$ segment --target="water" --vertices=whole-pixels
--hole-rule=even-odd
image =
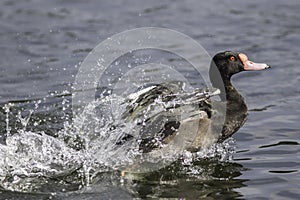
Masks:
[[[0,140],[2,145],[6,144],[8,149],[1,149],[0,154],[8,152],[17,157],[12,157],[13,169],[32,169],[27,177],[6,177],[6,184],[0,190],[0,199],[96,199],[144,197],[204,198],[271,199],[299,199],[299,167],[300,149],[299,122],[299,78],[300,70],[297,61],[299,57],[299,14],[300,4],[296,1],[279,1],[275,2],[270,0],[245,2],[232,1],[226,2],[214,0],[209,2],[187,1],[181,2],[167,1],[163,2],[153,1],[142,2],[136,1],[126,2],[72,1],[40,1],[30,0],[22,2],[5,0],[0,4],[0,38],[1,42],[0,77]],[[212,55],[222,50],[235,50],[245,52],[254,61],[265,62],[273,67],[267,71],[242,73],[233,78],[234,83],[245,98],[250,109],[248,120],[242,129],[234,135],[235,141],[230,140],[225,146],[215,148],[222,152],[204,159],[191,159],[191,155],[185,155],[183,159],[157,171],[133,178],[127,173],[123,179],[119,171],[102,169],[98,162],[88,163],[90,154],[80,150],[84,142],[77,138],[69,137],[60,138],[64,129],[65,136],[73,132],[71,104],[72,85],[80,64],[95,45],[116,33],[133,28],[145,26],[157,26],[177,30],[195,39]],[[20,154],[15,153],[19,141],[24,144]],[[18,162],[31,157],[27,155],[35,155],[34,159]],[[191,76],[195,83],[199,82],[197,76]],[[7,133],[13,135],[10,140],[6,141]],[[231,158],[217,158],[226,154]],[[12,169],[1,168],[1,173]],[[213,151],[202,154],[210,155]],[[28,149],[25,144],[30,144]]]

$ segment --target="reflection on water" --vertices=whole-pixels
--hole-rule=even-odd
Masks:
[[[133,181],[134,186],[134,190],[139,197],[170,198],[184,197],[188,199],[199,198],[229,198],[233,198],[242,196],[234,190],[244,186],[243,182],[247,181],[238,178],[245,169],[240,165],[236,163],[220,162],[213,160],[207,159],[194,162],[192,166],[186,166],[176,163],[162,170],[147,175],[140,180]]]

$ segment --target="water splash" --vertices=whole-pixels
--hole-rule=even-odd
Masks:
[[[74,172],[81,176],[82,185],[90,185],[92,174],[100,171],[115,170],[132,162],[134,145],[129,143],[125,145],[116,145],[116,142],[122,138],[124,133],[132,130],[132,126],[121,126],[113,128],[112,123],[116,123],[116,119],[122,106],[120,105],[119,110],[112,110],[110,106],[112,102],[120,104],[117,98],[112,97],[94,101],[86,106],[83,113],[75,118],[72,123],[65,121],[63,129],[56,134],[59,137],[54,137],[43,132],[36,132],[26,130],[34,110],[30,109],[27,116],[24,116],[21,111],[17,111],[16,120],[21,126],[15,133],[11,133],[11,126],[9,118],[10,110],[13,104],[7,104],[3,107],[6,114],[6,137],[5,144],[0,144],[0,185],[6,189],[16,191],[36,191],[43,181],[45,184],[49,178],[51,179],[68,175]],[[40,120],[33,122],[33,126],[38,126]],[[35,104],[36,110],[39,104]]]
[[[4,107],[4,111],[6,114],[5,123],[6,121],[6,135],[7,137],[10,136],[10,132],[11,130],[9,122],[9,118],[10,108],[15,104],[9,103],[7,105],[6,103]]]

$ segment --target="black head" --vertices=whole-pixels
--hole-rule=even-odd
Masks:
[[[240,59],[238,55],[240,54],[236,52],[227,51],[225,52],[219,53],[214,56],[213,59],[214,64],[216,65],[218,69],[222,76],[222,77],[224,76],[229,78],[230,77],[234,74],[235,74],[244,70],[242,61]]]

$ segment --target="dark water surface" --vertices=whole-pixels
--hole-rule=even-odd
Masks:
[[[183,166],[173,165],[152,173],[141,180],[129,183],[121,183],[118,176],[113,173],[100,178],[86,191],[78,190],[78,185],[72,185],[65,182],[58,186],[55,181],[42,190],[35,192],[18,192],[0,188],[0,199],[123,199],[135,197],[154,197],[198,199],[300,199],[300,127],[299,123],[300,105],[300,67],[299,63],[300,51],[300,2],[296,0],[284,1],[261,0],[247,1],[227,1],[215,0],[204,2],[194,0],[182,1],[99,1],[95,0],[79,1],[55,0],[51,1],[33,0],[20,1],[14,0],[2,0],[0,4],[0,105],[0,140],[3,144],[7,130],[4,104],[16,103],[9,113],[11,133],[15,132],[22,127],[16,118],[20,110],[22,116],[29,116],[29,108],[38,107],[32,115],[26,128],[32,131],[42,131],[54,137],[62,127],[65,121],[71,120],[70,114],[71,88],[80,63],[97,44],[114,34],[133,28],[150,26],[170,28],[184,33],[197,41],[212,55],[219,51],[232,50],[244,52],[254,61],[265,62],[273,67],[268,71],[243,73],[234,77],[234,83],[245,98],[250,109],[248,121],[234,136],[235,140],[233,160],[228,162],[212,161],[196,161],[194,168],[204,173],[193,174]]]

